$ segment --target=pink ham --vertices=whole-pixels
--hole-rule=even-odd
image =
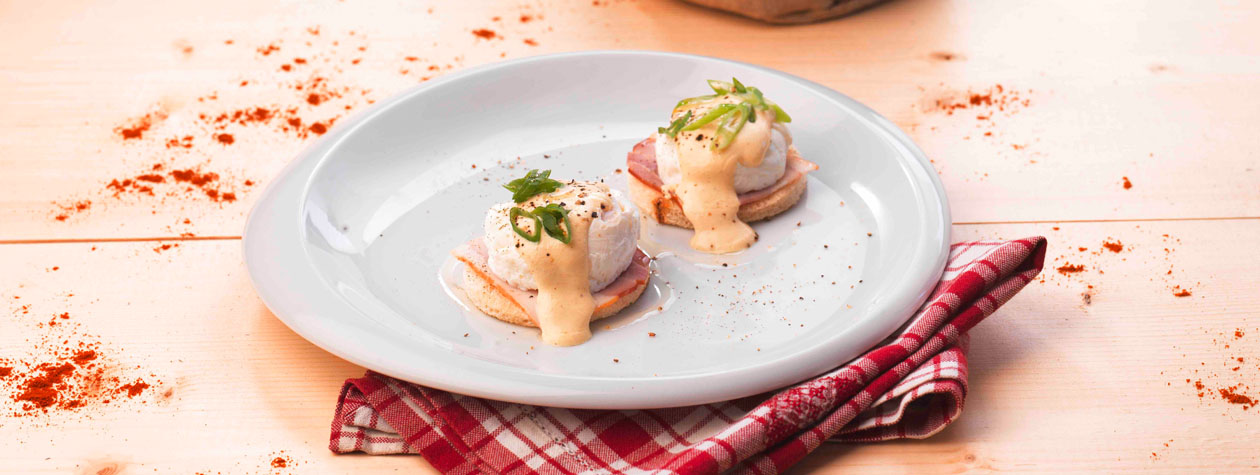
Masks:
[[[654,147],[655,137],[650,137],[637,143],[627,157],[627,165],[630,173],[641,182],[660,192],[663,184],[658,172]],[[802,178],[806,174],[819,168],[816,164],[802,158],[796,153],[794,149],[790,149],[784,175],[772,185],[765,188],[744,193],[738,195],[741,205],[752,203],[764,198]]]
[[[476,237],[453,250],[452,254],[484,278],[492,282],[494,287],[514,302],[536,323],[536,301],[537,291],[518,289],[495,275],[488,266],[488,252],[481,237]],[[620,276],[606,287],[593,294],[597,309],[604,308],[613,304],[622,297],[631,293],[637,288],[647,282],[649,275],[649,257],[641,250],[636,249],[629,266]]]

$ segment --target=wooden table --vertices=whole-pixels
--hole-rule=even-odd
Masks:
[[[59,340],[98,343],[99,363],[123,383],[142,378],[150,388],[71,410],[24,414],[7,382],[0,407],[0,469],[23,473],[335,473],[427,470],[420,457],[333,456],[327,449],[329,423],[340,382],[364,371],[307,343],[271,316],[253,292],[241,261],[239,236],[247,211],[265,183],[314,137],[309,124],[347,113],[439,74],[497,60],[561,51],[630,48],[689,52],[762,64],[820,82],[866,103],[904,128],[933,159],[952,201],[954,240],[1046,235],[1052,244],[1044,276],[973,332],[970,391],[964,418],[931,440],[823,447],[800,464],[800,472],[876,472],[1201,470],[1234,473],[1260,467],[1260,409],[1222,401],[1218,389],[1233,385],[1253,399],[1260,395],[1260,206],[1260,4],[1218,1],[1191,8],[1170,2],[1042,2],[899,0],[840,21],[797,27],[773,27],[671,1],[403,2],[260,2],[232,0],[220,2],[0,2],[0,302],[0,358],[48,358]],[[236,201],[214,201],[200,188],[166,179],[150,197],[132,187],[114,197],[107,182],[140,175],[156,164],[219,173],[216,187],[237,193]],[[281,121],[214,128],[214,114],[252,106],[294,107],[307,133],[284,131]],[[984,103],[947,112],[939,107],[1000,86],[1011,103],[1003,111]],[[156,120],[139,138],[124,139],[121,130],[152,111]],[[315,76],[327,78],[318,106],[305,102]],[[1055,271],[1067,264],[1086,266],[1079,274]],[[1100,247],[1108,240],[1124,245],[1118,254]],[[165,145],[188,135],[193,147]],[[86,199],[89,208],[61,210]]]

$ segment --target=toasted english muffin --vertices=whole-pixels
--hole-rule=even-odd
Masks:
[[[642,181],[633,174],[628,174],[629,188],[632,200],[645,214],[660,223],[690,229],[694,227],[684,214],[678,196],[668,196],[662,191]],[[778,188],[773,192],[754,201],[741,204],[738,214],[740,220],[749,223],[767,219],[779,214],[794,206],[802,197],[807,187],[806,175],[802,174],[794,180]],[[789,152],[790,156],[800,158],[793,147]]]
[[[479,310],[502,321],[518,325],[537,328],[538,326],[515,301],[510,298],[493,282],[480,272],[466,265],[464,276],[464,288],[469,298]],[[620,296],[601,307],[596,308],[590,320],[595,321],[615,314],[637,301],[647,287],[647,279],[634,287],[630,292]]]

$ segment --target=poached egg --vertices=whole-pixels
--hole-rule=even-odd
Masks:
[[[526,290],[536,290],[538,286],[524,256],[523,247],[535,245],[514,232],[509,221],[509,210],[516,205],[526,210],[556,202],[569,210],[570,221],[578,216],[589,217],[591,221],[588,235],[590,292],[594,293],[613,283],[630,264],[635,251],[639,230],[638,211],[626,198],[603,183],[593,182],[570,181],[554,192],[536,195],[523,203],[504,202],[493,206],[486,214],[484,242],[488,251],[488,266],[494,274],[515,287]],[[533,223],[520,219],[516,225],[528,233],[533,233]],[[552,239],[544,233],[544,239]]]
[[[770,140],[760,166],[750,168],[737,163],[734,179],[735,193],[746,193],[771,186],[785,174],[788,148],[791,144],[790,134],[780,123],[775,123],[770,135]],[[679,150],[677,140],[665,134],[657,133],[655,143],[655,156],[659,175],[665,186],[676,186],[682,178],[679,159]]]

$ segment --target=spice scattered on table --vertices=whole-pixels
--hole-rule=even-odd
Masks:
[[[165,243],[154,246],[153,251],[156,253],[160,253],[164,252],[174,248],[177,248],[181,245],[178,243]]]
[[[1240,327],[1233,330],[1221,332],[1204,332],[1215,336],[1210,340],[1223,360],[1220,364],[1206,360],[1191,364],[1189,368],[1182,368],[1190,375],[1183,380],[1201,401],[1218,400],[1232,407],[1240,407],[1244,412],[1260,404],[1260,395],[1257,395],[1246,381],[1254,381],[1260,367],[1255,364],[1256,359],[1240,353],[1255,346],[1243,341],[1247,331]]]
[[[1256,400],[1238,392],[1241,385],[1233,385],[1233,386],[1218,389],[1219,394],[1222,399],[1232,404],[1242,405],[1243,410],[1247,410],[1257,405]]]
[[[371,78],[379,84],[378,76],[358,76],[354,71],[371,49],[366,35],[355,31],[329,32],[316,25],[256,45],[229,38],[222,40],[223,48],[236,49],[257,67],[243,69],[242,76],[228,80],[218,88],[181,100],[164,101],[153,105],[149,111],[112,127],[121,147],[118,153],[146,158],[130,172],[103,180],[100,189],[90,192],[95,195],[54,201],[50,217],[57,221],[70,221],[94,208],[107,208],[111,205],[152,205],[154,212],[178,209],[190,202],[233,203],[254,187],[256,178],[239,176],[245,168],[226,160],[240,160],[239,156],[225,157],[220,151],[262,141],[305,140],[325,134],[345,115],[413,82],[395,84],[382,92],[360,84],[360,77]],[[415,53],[390,57],[407,65],[399,70],[408,81],[426,81],[463,63],[463,54],[429,59]],[[527,34],[545,34],[551,29],[540,23],[544,15],[534,7],[517,7],[499,19],[517,17],[520,23],[509,29]],[[503,39],[501,32],[486,28],[472,28],[473,34],[482,39]],[[172,175],[175,171],[194,172],[205,180],[182,180]],[[539,45],[533,36],[523,41],[530,47]],[[391,58],[368,58],[380,62]]]
[[[162,196],[176,198],[195,198],[203,196],[214,202],[232,202],[237,200],[237,192],[224,188],[228,186],[217,172],[205,172],[192,168],[167,170],[164,163],[153,163],[146,172],[126,178],[115,178],[104,186],[114,199],[126,195],[144,195],[152,197]]]
[[[1102,247],[1109,251],[1116,253],[1121,253],[1124,249],[1124,245],[1119,241],[1108,240],[1103,242]]]
[[[1009,89],[1001,84],[996,84],[980,90],[950,91],[936,98],[933,102],[933,107],[928,111],[939,111],[949,115],[971,112],[975,114],[975,119],[980,122],[991,121],[995,115],[1010,115],[1031,104],[1030,99],[1026,97],[1032,90],[1022,91],[1014,89]]]
[[[154,374],[142,374],[142,367],[121,363],[118,349],[104,343],[97,336],[87,333],[68,311],[59,311],[38,320],[31,318],[40,314],[40,309],[25,304],[13,309],[10,323],[27,336],[28,347],[9,346],[0,349],[0,398],[12,402],[4,405],[0,417],[29,418],[39,416],[73,414],[90,415],[102,406],[119,404],[123,401],[145,404],[149,402],[144,396],[151,387],[148,381],[161,382]]]
[[[1081,272],[1085,270],[1085,266],[1078,264],[1064,264],[1056,269],[1060,274],[1067,275],[1073,274]]]
[[[122,397],[133,398],[141,395],[150,386],[140,378],[125,383],[119,374],[125,371],[107,356],[101,342],[76,330],[62,341],[47,337],[34,356],[0,360],[4,369],[0,384],[13,402],[6,416],[25,417],[56,412],[79,412],[97,405],[109,404]]]
[[[286,470],[281,469],[291,469],[299,464],[296,460],[285,451],[280,451],[269,454],[266,464],[270,469],[270,473],[290,473]]]
[[[159,112],[146,114],[132,120],[128,124],[120,125],[113,130],[124,140],[141,139],[146,131],[147,131],[153,126],[154,122],[166,118],[164,113]]]
[[[1033,157],[1041,155],[1034,151],[1025,151],[1034,143],[1040,140],[1036,138],[1010,138],[1006,133],[1009,128],[1009,121],[1032,103],[1033,90],[1016,88],[1001,84],[978,88],[959,89],[940,83],[934,88],[919,87],[924,96],[915,107],[928,116],[943,117],[936,119],[924,118],[931,131],[943,130],[961,140],[980,140],[998,146],[995,156],[1005,156],[1009,153],[1020,152],[1018,156],[1021,160],[1026,159],[1031,165],[1038,162]],[[955,58],[949,53],[933,53],[932,59],[943,61]],[[987,171],[975,170],[974,174],[982,180],[988,177]]]
[[[91,207],[92,203],[90,200],[79,200],[64,204],[55,204],[56,208],[57,208],[53,218],[58,221],[65,221],[73,214],[81,213],[86,211]]]
[[[1140,270],[1131,266],[1126,268],[1129,272],[1138,271],[1148,281],[1164,287],[1169,293],[1162,296],[1171,295],[1178,298],[1193,296],[1194,287],[1202,286],[1202,282],[1185,283],[1176,272],[1175,256],[1176,248],[1181,240],[1166,233],[1160,234],[1146,230],[1140,225],[1134,225],[1134,231],[1162,240],[1162,249],[1153,244],[1149,253],[1134,254],[1134,249],[1120,239],[1108,236],[1098,245],[1074,245],[1067,248],[1071,251],[1059,254],[1053,265],[1058,274],[1042,274],[1038,282],[1043,284],[1049,282],[1059,286],[1070,285],[1079,287],[1082,302],[1086,305],[1091,305],[1098,295],[1098,279],[1104,278],[1110,266],[1136,260],[1133,265],[1145,266]]]

